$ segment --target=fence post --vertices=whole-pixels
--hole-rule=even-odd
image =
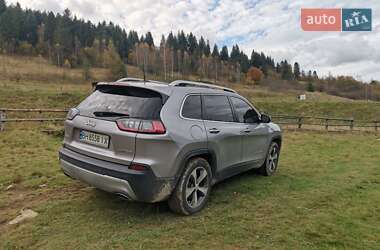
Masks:
[[[4,131],[5,127],[4,129],[5,125],[5,122],[2,121],[6,119],[6,114],[5,112],[0,110],[0,132],[3,131]]]
[[[302,117],[298,117],[298,128],[301,129],[302,125]]]
[[[379,123],[378,125],[379,121],[375,120],[377,121],[374,121],[374,127],[377,134],[378,131],[378,127]]]
[[[354,125],[354,119],[351,119],[350,122],[350,130],[353,131]]]
[[[329,124],[329,120],[327,117],[325,120],[325,129],[328,130]]]

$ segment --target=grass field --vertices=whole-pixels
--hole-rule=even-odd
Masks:
[[[62,174],[57,161],[57,153],[61,139],[43,133],[36,129],[15,128],[0,135],[1,176],[0,181],[0,248],[57,249],[90,249],[117,248],[136,249],[181,248],[242,249],[249,248],[284,249],[325,248],[378,249],[380,242],[380,174],[379,161],[380,139],[372,135],[362,135],[290,132],[285,134],[283,150],[278,174],[270,178],[259,176],[249,172],[214,186],[210,202],[204,211],[192,217],[184,217],[173,215],[165,204],[145,204],[128,202],[73,181]],[[39,217],[15,226],[10,226],[5,223],[15,217],[21,208],[31,208],[39,213]],[[16,183],[10,191],[3,191],[10,183]]]
[[[209,205],[199,214],[189,217],[183,217],[172,214],[165,203],[155,204],[144,204],[125,201],[72,180],[63,175],[59,168],[57,152],[63,139],[59,136],[45,133],[44,130],[61,130],[61,124],[7,124],[5,132],[0,132],[0,249],[199,249],[379,249],[380,241],[380,136],[373,134],[358,133],[294,132],[286,131],[278,173],[270,179],[248,172],[221,183],[214,187]],[[0,107],[13,108],[65,108],[74,106],[91,91],[91,85],[81,80],[81,72],[77,70],[67,70],[63,79],[61,69],[48,65],[42,67],[46,62],[39,58],[13,58],[0,56]],[[354,101],[318,93],[309,93],[307,102],[296,102],[296,92],[270,92],[262,86],[229,85],[253,101],[262,109],[270,113],[317,115],[325,115],[370,120],[380,117],[380,104],[373,102]],[[17,225],[6,224],[24,208],[30,208],[40,214],[35,218]],[[94,69],[93,73],[100,80],[108,74],[103,69]],[[9,118],[19,115],[10,113]],[[20,70],[11,70],[16,66]]]

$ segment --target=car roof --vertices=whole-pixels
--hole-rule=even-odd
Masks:
[[[182,80],[177,80],[170,83],[149,80],[145,80],[137,78],[123,78],[115,82],[100,82],[96,85],[104,85],[127,86],[138,87],[156,91],[162,94],[169,96],[175,91],[187,94],[198,93],[213,94],[217,94],[238,95],[234,90],[224,87],[212,84],[202,82],[198,82]]]

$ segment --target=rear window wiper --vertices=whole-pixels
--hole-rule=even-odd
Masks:
[[[117,112],[101,111],[97,111],[92,113],[97,117],[128,117],[131,115],[124,113]]]

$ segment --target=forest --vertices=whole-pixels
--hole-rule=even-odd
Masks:
[[[180,78],[187,79],[194,79],[213,82],[223,81],[262,84],[266,84],[274,89],[291,89],[311,91],[319,91],[355,99],[365,99],[380,100],[380,87],[379,82],[373,80],[370,84],[366,85],[350,76],[333,76],[319,77],[316,70],[303,70],[298,62],[290,63],[285,59],[277,62],[269,55],[254,49],[249,56],[239,48],[238,44],[233,45],[230,52],[226,44],[219,48],[217,44],[211,44],[204,36],[197,37],[192,32],[186,33],[182,30],[163,35],[160,41],[155,41],[151,32],[140,34],[133,30],[127,30],[118,25],[111,22],[104,22],[95,23],[77,18],[68,8],[62,13],[47,12],[22,8],[20,4],[8,5],[5,0],[0,0],[0,53],[9,55],[40,56],[48,59],[52,64],[67,68],[83,68],[83,75],[86,80],[91,80],[90,68],[94,67],[109,68],[110,74],[109,81],[128,76],[127,64],[137,66],[152,78],[161,79],[167,81]]]

